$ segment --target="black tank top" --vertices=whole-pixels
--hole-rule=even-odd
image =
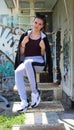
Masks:
[[[26,44],[25,55],[26,56],[41,56],[41,49],[39,45],[41,38],[40,38],[36,40],[29,38],[29,42]]]

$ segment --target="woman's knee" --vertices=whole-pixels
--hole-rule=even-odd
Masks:
[[[15,71],[15,75],[18,75],[23,73],[25,69],[24,64],[23,63],[19,65]]]
[[[20,73],[18,69],[16,69],[15,72],[15,76],[19,75]]]
[[[31,67],[32,64],[30,60],[26,60],[24,63],[25,68],[27,68]]]
[[[23,74],[23,71],[22,71],[18,69],[16,69],[15,72],[15,76],[19,76]]]

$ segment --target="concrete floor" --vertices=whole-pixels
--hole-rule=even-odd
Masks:
[[[59,123],[64,123],[66,130],[74,130],[74,110],[68,109],[68,110],[60,111],[52,112],[54,111],[50,112],[49,112],[46,114],[50,116],[48,116],[49,118],[49,122],[52,123],[50,122],[55,122],[55,124],[57,120]],[[13,111],[15,105],[15,102],[11,103],[10,102],[10,107],[6,107],[6,106],[4,102],[0,102],[0,115],[7,115],[5,114],[9,115],[13,114],[11,115],[16,114],[18,113],[14,112]],[[44,117],[45,115],[45,113],[44,115],[43,117],[46,118]],[[34,114],[34,109],[33,112]]]

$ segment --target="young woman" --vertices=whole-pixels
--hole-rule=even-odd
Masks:
[[[33,26],[32,30],[28,30],[26,33],[22,34],[22,35],[19,42],[18,49],[15,61],[15,82],[18,89],[18,92],[20,96],[21,102],[21,103],[20,107],[19,112],[23,112],[28,109],[29,104],[27,100],[26,88],[25,87],[24,78],[22,77],[27,76],[30,83],[31,91],[31,106],[32,108],[38,106],[40,102],[40,93],[37,86],[36,77],[36,71],[39,71],[46,70],[47,66],[48,67],[49,75],[50,75],[49,82],[51,82],[53,81],[52,70],[52,61],[50,48],[48,40],[46,34],[45,35],[44,31],[46,24],[46,19],[44,15],[38,13],[35,18],[33,22]],[[24,55],[24,59],[22,62],[21,58],[23,54]]]

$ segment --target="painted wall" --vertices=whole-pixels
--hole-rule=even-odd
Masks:
[[[2,85],[1,83],[0,88],[3,87],[1,88],[11,89],[13,88],[15,83],[14,78],[14,65],[15,57],[17,49],[18,43],[19,43],[19,39],[22,33],[31,28],[31,26],[29,26],[30,22],[30,17],[23,17],[19,16],[24,14],[20,13],[20,12],[17,7],[11,10],[10,8],[9,10],[4,0],[0,0],[0,76],[1,74],[0,78],[2,78]],[[25,13],[25,15],[30,15],[29,13]],[[22,22],[23,26],[21,24]],[[26,23],[27,25],[24,24]]]
[[[74,0],[59,0],[55,8],[54,7],[53,16],[53,30],[57,30],[56,31],[60,29],[61,29],[61,39],[62,51],[60,52],[61,56],[60,67],[61,65],[60,69],[61,67],[62,80],[61,85],[62,83],[63,89],[68,96],[73,100],[74,95],[73,91],[74,91],[73,83],[74,85],[73,80],[73,71],[74,73],[73,68],[73,46],[74,48],[73,41],[74,41],[73,36],[73,27],[74,29],[73,20],[73,10]]]
[[[19,20],[17,13],[12,14],[11,10],[7,8],[6,3],[5,4],[4,0],[1,0],[0,3],[0,73],[1,77],[0,78],[2,78],[2,85],[0,85],[0,89],[2,87],[8,89],[12,89],[15,83],[14,78],[14,63],[17,47],[19,41],[20,35],[24,31],[21,27],[19,30],[19,26],[17,24]]]
[[[72,56],[72,63],[73,73],[72,77],[73,77],[72,81],[73,79],[73,89],[74,87],[74,27],[73,27],[73,31],[72,35],[73,39],[73,42],[72,53],[73,51]],[[73,96],[73,101],[74,99],[74,88],[72,92],[73,94],[72,93]],[[73,24],[74,26],[74,11],[73,13]],[[73,11],[74,9],[74,1],[73,3]]]
[[[15,58],[17,47],[19,41],[20,35],[18,34],[23,32],[21,28],[19,31],[19,28],[13,28],[15,29],[8,27],[10,26],[4,26],[0,25],[0,72],[2,75],[2,87],[6,88],[10,88],[11,89],[14,85],[14,64]]]
[[[7,14],[10,14],[10,10],[8,9],[4,0],[0,0],[0,14],[5,14],[3,15]]]

